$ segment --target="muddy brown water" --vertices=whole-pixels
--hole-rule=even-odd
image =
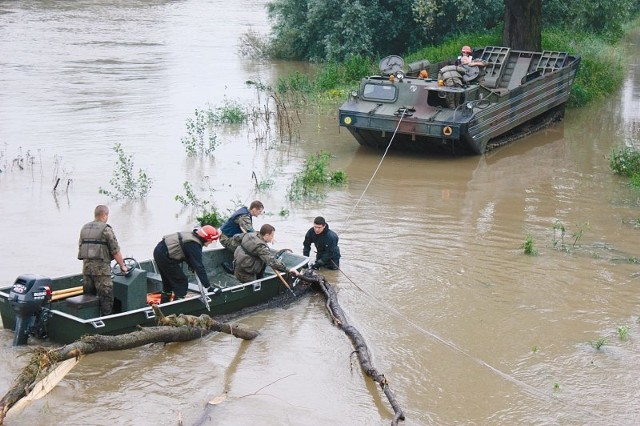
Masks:
[[[314,108],[301,110],[300,140],[293,143],[259,143],[243,129],[220,130],[220,145],[211,159],[188,159],[180,142],[194,109],[222,103],[225,97],[247,105],[255,101],[255,92],[244,84],[249,78],[269,82],[305,65],[246,60],[236,56],[239,35],[250,29],[265,33],[268,27],[263,1],[95,2],[7,2],[0,4],[0,164],[0,233],[2,237],[0,279],[6,285],[25,272],[55,276],[80,271],[76,255],[77,234],[98,202],[111,205],[111,220],[125,255],[146,259],[163,234],[192,227],[195,213],[173,200],[188,180],[202,197],[210,194],[222,211],[258,197],[265,203],[267,214],[256,221],[276,225],[276,247],[301,250],[303,236],[315,215],[322,214],[340,235],[343,271],[325,274],[337,286],[342,307],[369,344],[376,367],[386,375],[406,416],[405,425],[480,424],[637,424],[640,420],[638,363],[640,354],[637,265],[627,260],[637,257],[638,231],[630,222],[638,218],[638,194],[610,172],[606,157],[611,147],[636,142],[640,117],[638,62],[631,65],[624,87],[597,105],[568,111],[563,122],[483,157],[435,158],[389,153],[381,163],[381,153],[361,148],[338,126],[334,114],[317,115]],[[226,335],[209,336],[202,341],[93,355],[83,360],[54,391],[6,424],[50,425],[179,424],[255,425],[389,424],[393,414],[384,396],[356,365],[349,340],[330,323],[319,297],[311,297],[285,309],[268,310],[240,320],[262,333],[254,342],[242,342]],[[316,201],[292,204],[286,199],[287,186],[308,155],[325,149],[334,156],[330,166],[347,172],[349,184]],[[108,188],[115,162],[113,147],[118,142],[133,156],[136,169],[145,168],[155,183],[144,202],[113,201],[97,193],[100,186]],[[11,348],[12,332],[0,329],[0,388],[7,389],[23,364],[25,348]],[[36,159],[21,171],[12,160],[28,151]],[[531,234],[538,256],[524,256],[521,244]],[[271,188],[256,194],[251,172],[261,181],[274,180]],[[227,392],[226,402],[206,410],[206,402]],[[563,241],[553,227],[556,222],[567,229]],[[598,351],[589,343],[604,338],[606,343]],[[52,192],[56,175],[66,184]],[[627,41],[630,52],[638,41],[636,35]]]

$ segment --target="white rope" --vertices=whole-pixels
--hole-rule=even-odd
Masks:
[[[348,225],[351,218],[354,212],[358,206],[376,175],[381,166],[381,165],[387,154],[396,135],[400,125],[406,113],[407,109],[403,107],[402,113],[398,122],[397,126],[387,147],[374,172],[362,193],[360,197],[349,214],[345,222],[345,226],[348,230]]]

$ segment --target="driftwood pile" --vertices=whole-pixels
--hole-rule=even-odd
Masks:
[[[27,364],[18,375],[12,387],[0,400],[0,425],[3,425],[8,411],[13,407],[17,408],[27,400],[40,398],[48,393],[84,355],[105,351],[112,351],[128,349],[154,343],[184,342],[200,338],[214,332],[223,332],[245,340],[253,340],[259,333],[255,331],[246,329],[241,326],[217,321],[206,315],[196,317],[189,315],[165,316],[154,306],[158,320],[158,326],[141,328],[134,332],[117,336],[93,335],[85,336],[73,343],[56,349],[38,347],[32,350]],[[367,345],[358,330],[351,326],[338,302],[335,290],[322,276],[312,271],[308,271],[300,276],[301,280],[319,290],[324,294],[327,300],[326,306],[334,324],[342,329],[352,342],[364,372],[379,384],[395,413],[391,425],[397,425],[399,420],[404,420],[404,415],[391,390],[387,379],[373,365]]]

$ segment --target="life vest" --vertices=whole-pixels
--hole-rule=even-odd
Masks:
[[[183,244],[189,241],[193,241],[197,243],[201,246],[203,245],[203,241],[191,232],[177,232],[164,236],[163,238],[168,250],[169,257],[174,260],[178,261],[182,261],[186,259],[186,256],[182,248]]]
[[[231,237],[235,235],[243,232],[239,225],[235,221],[238,217],[243,216],[249,216],[252,222],[252,217],[250,212],[246,207],[242,207],[233,213],[231,217],[220,227],[220,232],[229,237]]]
[[[439,70],[438,77],[439,80],[444,80],[448,86],[456,84],[462,85],[462,76],[466,73],[466,69],[463,67],[454,65],[450,65],[444,67]]]
[[[84,225],[80,233],[80,237],[78,259],[83,260],[102,260],[106,262],[110,262],[112,258],[106,239],[104,239],[103,234],[104,230],[110,225],[100,221],[94,221]]]

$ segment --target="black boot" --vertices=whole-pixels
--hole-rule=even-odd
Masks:
[[[166,303],[170,301],[171,301],[172,292],[167,292],[163,291],[161,294],[161,299],[160,303]]]

